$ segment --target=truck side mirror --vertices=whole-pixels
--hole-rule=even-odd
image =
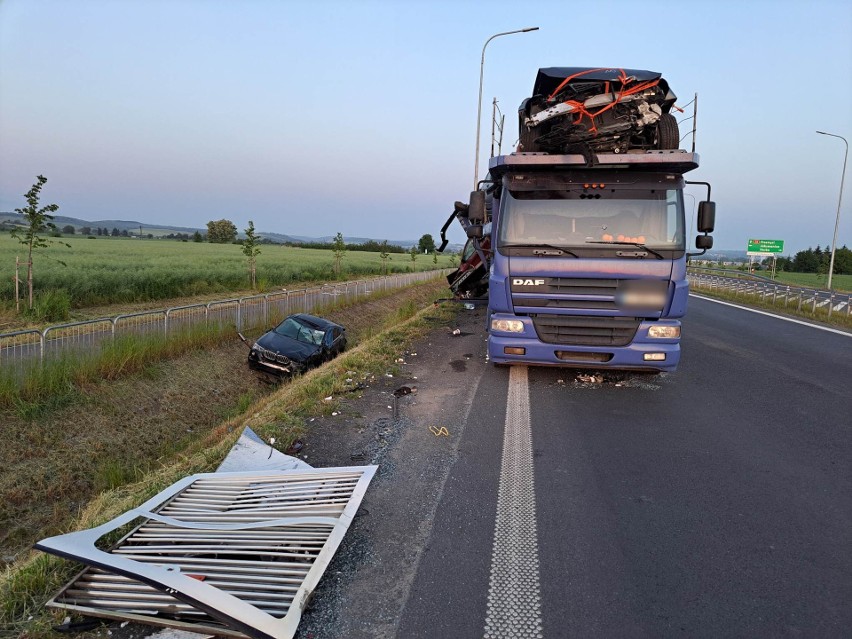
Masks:
[[[700,235],[696,237],[695,245],[696,243],[696,248],[706,250],[713,248],[713,237],[709,235]]]
[[[485,193],[482,191],[476,190],[478,191],[472,191],[470,197],[470,203],[468,213],[469,220],[474,223],[481,222],[485,219]]]
[[[703,201],[699,203],[697,227],[699,232],[704,233],[708,233],[713,232],[715,225],[715,202],[709,201]]]
[[[467,237],[470,238],[481,239],[483,236],[483,225],[479,224],[467,226],[466,231]]]

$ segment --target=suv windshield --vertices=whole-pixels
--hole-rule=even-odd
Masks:
[[[543,244],[564,247],[601,247],[601,243],[643,244],[655,249],[684,250],[684,221],[682,200],[677,189],[603,189],[591,192],[580,188],[570,190],[507,191],[503,196],[499,235],[500,247]]]
[[[288,318],[274,329],[277,334],[294,339],[301,342],[316,345],[321,345],[324,334],[324,331],[313,328],[300,322],[293,317]]]

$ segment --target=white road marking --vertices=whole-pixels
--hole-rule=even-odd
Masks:
[[[800,320],[763,311],[699,295],[690,292],[689,296],[707,301],[736,308],[750,312],[767,316],[794,323],[813,328],[841,335],[848,337],[852,337],[852,333],[819,325]]]
[[[542,638],[542,626],[536,513],[527,367],[513,365],[510,370],[501,470],[498,493],[497,511],[484,637],[488,639]]]

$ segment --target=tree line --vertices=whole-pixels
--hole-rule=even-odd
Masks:
[[[810,248],[797,252],[794,257],[778,257],[776,265],[777,270],[789,272],[828,274],[831,255],[831,249],[827,245],[824,250],[818,244],[816,248]],[[852,251],[845,245],[836,249],[833,274],[852,274]],[[771,263],[771,258],[765,258],[764,263]]]

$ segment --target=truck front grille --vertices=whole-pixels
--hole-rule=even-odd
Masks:
[[[631,317],[573,317],[561,315],[550,315],[540,314],[532,316],[533,323],[539,338],[542,342],[556,344],[590,346],[625,346],[631,342],[642,320]]]

